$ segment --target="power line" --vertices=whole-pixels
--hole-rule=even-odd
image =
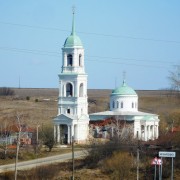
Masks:
[[[47,51],[40,50],[30,49],[23,49],[19,48],[5,47],[0,47],[0,50],[10,51],[14,52],[27,53],[41,55],[49,56],[60,57],[60,53]]]
[[[49,30],[58,31],[71,32],[68,30],[64,30],[62,29],[49,27],[35,26],[23,24],[13,23],[8,22],[4,22],[0,21],[0,24],[8,25],[15,26],[23,27],[37,29]]]
[[[106,59],[114,59],[117,60],[115,59],[119,60],[122,59],[123,60],[138,61],[142,61],[142,62],[146,61],[158,63],[163,63],[174,64],[171,62],[165,61],[161,61],[149,59],[137,59],[133,58],[119,57],[111,57],[97,56],[86,56],[89,57],[101,58]]]
[[[108,37],[119,38],[129,39],[136,40],[140,40],[151,41],[158,42],[171,43],[175,43],[180,44],[180,41],[170,40],[157,39],[151,38],[136,37],[124,35],[115,35],[109,34],[95,33],[83,32],[79,31],[79,33],[90,35],[104,36]]]
[[[137,64],[132,63],[134,64],[130,63],[118,62],[110,61],[96,60],[88,60],[86,61],[91,61],[103,63],[108,63],[112,64],[110,63],[115,64],[119,64],[128,65],[141,67],[152,68],[167,68],[164,66],[147,65]]]
[[[106,34],[90,32],[76,31],[81,34],[91,35],[100,36],[116,38],[121,38],[134,40],[138,40],[149,41],[156,42],[171,43],[180,44],[180,41],[170,40],[159,39],[151,38],[137,37],[124,35],[120,35]],[[15,26],[30,28],[38,29],[49,30],[57,31],[70,32],[69,30],[60,29],[60,28],[49,27],[35,26],[23,24],[15,23],[6,22],[0,21],[0,24]]]
[[[120,61],[111,61],[114,60],[122,60],[135,61],[146,62],[144,61],[151,62],[158,62],[163,64],[166,63],[174,65],[177,65],[172,63],[172,62],[152,60],[148,59],[148,60],[143,59],[143,60],[133,58],[117,57],[112,57],[94,56],[88,56],[88,55],[86,56],[92,58],[100,58],[98,59],[88,60],[88,58],[87,57],[87,62],[88,61],[92,62],[91,61],[103,63],[120,64],[129,65],[145,67],[149,67],[164,68],[164,66],[148,65],[137,64],[118,62]],[[32,49],[19,48],[9,47],[0,47],[0,50],[10,51],[14,52],[27,53],[41,55],[57,57],[61,57],[61,53],[49,51],[40,50]]]

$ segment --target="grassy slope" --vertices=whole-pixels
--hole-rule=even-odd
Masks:
[[[33,125],[37,124],[51,124],[52,120],[57,114],[57,107],[58,89],[14,89],[16,96],[14,97],[0,97],[0,122],[5,122],[16,121],[15,116],[17,112],[23,114],[23,118],[22,121],[29,123]],[[141,111],[155,113],[162,115],[165,114],[180,110],[180,104],[178,98],[167,97],[168,91],[137,91],[139,98],[139,110]],[[103,111],[109,109],[109,96],[112,90],[101,90],[89,89],[88,92],[88,96],[90,100],[96,100],[96,104],[90,103],[89,106],[89,113]],[[29,95],[30,99],[28,102],[26,99]],[[34,101],[38,98],[38,102]]]

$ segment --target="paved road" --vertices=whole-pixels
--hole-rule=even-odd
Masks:
[[[72,153],[65,153],[67,154],[63,154],[54,156],[47,157],[45,158],[41,158],[33,160],[26,161],[22,162],[18,162],[18,164],[17,169],[20,170],[25,169],[29,169],[34,168],[38,166],[49,164],[60,162],[67,161],[65,160],[70,160],[72,157]],[[0,174],[1,172],[10,171],[14,171],[15,169],[15,164],[9,164],[7,165],[1,165],[0,168]],[[87,155],[85,152],[86,151],[76,151],[74,152],[74,156],[75,158],[79,158],[83,157]]]

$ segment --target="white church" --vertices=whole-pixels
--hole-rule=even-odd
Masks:
[[[65,41],[64,45],[62,49],[62,67],[61,72],[59,75],[59,86],[58,109],[58,115],[53,119],[54,127],[54,136],[57,143],[62,144],[71,144],[73,139],[76,143],[85,143],[88,139],[90,134],[89,127],[90,127],[89,123],[95,121],[102,121],[109,118],[116,117],[126,122],[131,124],[133,128],[132,133],[134,137],[142,140],[147,141],[151,139],[157,139],[159,135],[159,122],[158,115],[138,111],[138,96],[135,91],[126,84],[125,80],[123,81],[122,86],[113,90],[110,96],[110,109],[109,111],[94,113],[89,115],[88,112],[87,82],[87,75],[85,71],[84,58],[84,50],[83,45],[79,37],[76,35],[75,28],[74,14],[73,13],[72,31],[69,37]]]

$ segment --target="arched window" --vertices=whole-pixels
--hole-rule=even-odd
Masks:
[[[132,102],[132,108],[134,108],[134,102]]]
[[[121,102],[121,108],[123,108],[123,102]]]
[[[79,97],[83,97],[83,83],[81,83],[79,89]]]
[[[119,102],[117,100],[117,108],[119,108]]]
[[[70,114],[70,108],[67,109],[67,114]]]
[[[80,53],[79,58],[79,66],[82,66],[82,55]]]
[[[137,131],[136,134],[136,138],[139,138],[139,131]]]
[[[73,59],[71,54],[70,53],[67,57],[67,66],[72,66],[73,63]]]
[[[73,89],[72,84],[68,83],[66,85],[66,97],[71,97],[73,94]]]
[[[112,107],[115,108],[115,102],[113,101]]]

